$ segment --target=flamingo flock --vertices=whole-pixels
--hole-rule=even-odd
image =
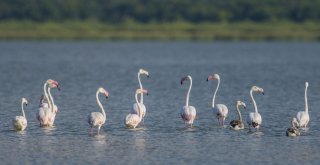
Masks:
[[[54,100],[51,94],[51,89],[56,89],[60,91],[60,86],[57,80],[48,79],[43,86],[43,93],[40,99],[39,109],[37,114],[37,118],[40,127],[53,127],[56,116],[58,112],[58,107],[54,102]],[[144,89],[141,82],[141,74],[149,78],[149,71],[140,68],[137,75],[139,86],[138,90],[137,88],[134,96],[135,102],[124,119],[124,124],[126,128],[133,129],[137,128],[139,126],[144,125],[144,120],[146,113],[146,107],[144,104],[143,99],[144,95],[148,95],[147,89]],[[99,98],[100,94],[105,96],[107,100],[109,96],[109,92],[102,87],[99,87],[96,92],[96,100],[101,112],[93,112],[88,115],[89,133],[93,133],[93,128],[97,128],[97,134],[99,134],[101,127],[106,123],[106,113],[104,107],[103,107]],[[297,113],[296,117],[292,118],[291,123],[291,127],[286,130],[286,136],[299,136],[300,134],[299,128],[306,128],[310,120],[308,111],[307,90],[309,85],[307,81],[305,84],[305,110]],[[182,86],[185,82],[189,82],[189,87],[187,92],[185,105],[182,108],[180,115],[187,128],[193,128],[193,124],[196,118],[197,111],[195,107],[189,104],[189,100],[192,87],[192,78],[189,74],[188,76],[182,77],[180,83]],[[220,74],[212,74],[207,77],[207,82],[211,80],[218,80],[212,99],[211,108],[214,115],[217,120],[219,126],[224,127],[224,123],[228,115],[228,107],[224,104],[216,104],[215,101],[220,84]],[[264,89],[257,86],[252,86],[249,93],[254,108],[254,112],[250,112],[247,117],[246,120],[250,132],[253,127],[258,132],[262,124],[262,117],[258,110],[257,104],[253,96],[253,93],[259,93],[264,95]],[[14,131],[22,131],[26,129],[27,125],[27,119],[25,114],[24,107],[28,105],[28,102],[26,98],[22,98],[21,105],[22,116],[17,116],[12,120]],[[247,109],[246,105],[243,101],[237,100],[235,106],[238,118],[230,122],[229,127],[234,130],[241,130],[246,128],[239,108]]]

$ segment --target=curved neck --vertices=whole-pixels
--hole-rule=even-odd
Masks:
[[[215,102],[216,93],[217,93],[220,83],[220,79],[218,79],[218,83],[215,91],[213,96],[212,103],[212,108],[214,108]]]
[[[25,117],[24,106],[24,101],[23,103],[22,101],[21,106],[23,117]]]
[[[308,107],[307,94],[307,87],[306,85],[305,92],[305,112],[308,112]]]
[[[140,88],[141,89],[143,89],[142,84],[140,79],[140,75],[141,75],[139,71],[138,76],[138,80]],[[143,94],[141,94],[140,97],[140,103],[144,104],[143,103]]]
[[[96,94],[96,100],[101,110],[104,117],[104,119],[106,119],[106,115],[103,107],[99,99],[99,91],[97,91]]]
[[[138,113],[140,114],[138,114],[140,118],[141,119],[142,119],[141,106],[141,105],[138,100],[138,93],[135,94],[135,99],[138,106]],[[139,94],[142,95],[144,94]]]
[[[189,105],[189,99],[190,93],[192,86],[192,79],[188,79],[190,80],[190,83],[187,95],[186,100],[186,107],[190,106]]]
[[[237,104],[236,105],[236,109],[238,113],[239,120],[242,122],[242,118],[241,113],[239,109],[239,106],[241,105]]]
[[[51,88],[48,88],[48,96],[51,102],[53,107],[54,107],[55,104],[53,98],[51,94]]]
[[[49,108],[52,109],[52,107],[50,99],[48,96],[48,94],[46,90],[48,84],[46,83],[45,83],[43,88],[45,96],[48,102]]]
[[[254,91],[250,90],[250,94],[252,101],[254,105],[255,112],[258,113],[258,111],[257,106],[252,94],[252,92]]]

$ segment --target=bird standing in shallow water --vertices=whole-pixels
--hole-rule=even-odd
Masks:
[[[96,99],[97,103],[99,106],[101,110],[101,112],[93,112],[89,114],[88,118],[88,122],[90,126],[89,132],[92,133],[92,129],[94,128],[98,128],[98,130],[97,134],[99,134],[101,126],[105,123],[106,119],[106,114],[104,109],[99,99],[99,94],[101,93],[102,95],[103,93],[107,100],[108,96],[109,98],[109,93],[103,88],[101,87],[97,89],[96,95]]]
[[[27,126],[27,121],[24,110],[24,105],[26,105],[27,107],[28,103],[28,102],[26,98],[22,98],[21,107],[23,116],[16,116],[13,120],[13,126],[16,131],[21,131],[25,130],[25,129]]]
[[[215,112],[216,117],[218,120],[218,122],[220,126],[224,126],[224,122],[228,114],[228,109],[226,105],[222,104],[216,104],[215,106],[215,100],[216,94],[218,90],[220,83],[220,76],[217,74],[212,74],[214,75],[209,75],[207,79],[207,83],[210,80],[218,80],[218,83],[212,99],[212,107],[214,114]]]
[[[308,82],[306,82],[305,85],[305,111],[301,111],[297,113],[297,117],[298,127],[305,127],[303,128],[307,127],[307,126],[309,122],[308,104],[307,98],[307,94]]]
[[[194,106],[189,106],[189,99],[190,93],[192,86],[192,80],[191,76],[188,75],[188,76],[182,78],[180,84],[181,82],[181,86],[182,85],[184,81],[189,80],[190,82],[190,84],[186,99],[186,104],[187,105],[183,106],[180,116],[181,114],[181,117],[187,126],[192,128],[193,124],[194,119],[195,121],[196,115],[196,110]]]
[[[138,110],[138,114],[132,114],[132,113],[127,115],[124,121],[125,126],[128,128],[136,128],[142,120],[143,116],[141,110],[141,105],[138,100],[138,94],[144,94],[148,95],[148,91],[145,89],[137,89],[135,93],[135,97],[136,103],[139,109]]]
[[[250,112],[248,118],[247,117],[247,122],[249,126],[249,130],[252,127],[257,129],[257,130],[259,129],[261,124],[262,124],[262,118],[260,114],[258,113],[258,109],[255,101],[253,97],[252,92],[256,92],[261,93],[264,95],[264,90],[261,88],[256,86],[252,86],[251,91],[250,89],[250,94],[252,101],[254,105],[255,112]]]
[[[234,129],[235,130],[245,129],[244,128],[244,124],[242,118],[241,111],[240,113],[239,107],[242,106],[245,110],[246,108],[246,107],[245,103],[241,102],[242,101],[237,101],[236,104],[236,108],[238,115],[238,120],[232,120],[230,123],[230,127]]]

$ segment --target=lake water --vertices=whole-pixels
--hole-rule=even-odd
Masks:
[[[282,42],[264,43],[236,42],[232,43],[224,42],[67,42],[49,42],[43,41],[31,42],[1,41],[0,46],[0,158],[2,164],[141,164],[252,164],[256,163],[281,164],[318,164],[320,160],[320,110],[318,106],[320,102],[320,43],[286,43]],[[254,110],[249,95],[250,86],[255,85],[264,88],[266,95],[254,94],[263,122],[260,132],[236,131],[219,127],[210,108],[211,100],[217,81],[206,82],[207,75],[219,72],[221,80],[216,102],[226,104],[230,110],[226,125],[236,117],[235,100],[243,100],[247,105],[247,111],[242,111],[244,117]],[[52,90],[55,101],[59,108],[54,128],[48,129],[40,128],[36,119],[39,99],[42,92],[43,84],[49,77],[60,82],[62,91]],[[134,94],[138,84],[136,75],[139,68],[144,68],[150,72],[150,79],[142,77],[142,83],[149,93],[144,99],[147,110],[143,129],[131,130],[124,128],[123,120],[134,102]],[[100,135],[92,136],[88,135],[87,115],[91,112],[99,110],[95,100],[95,92],[100,85],[109,91],[110,96],[107,101],[101,96],[101,101],[107,112],[107,122],[102,128]],[[309,129],[302,131],[301,137],[291,138],[285,136],[285,131],[290,125],[290,120],[299,111],[304,110],[304,93],[305,81],[309,82],[308,96],[310,112]],[[188,84],[180,85],[180,78],[189,74],[193,77],[193,86],[189,103],[197,108],[197,115],[193,129],[187,129],[179,115],[185,100]],[[13,117],[21,114],[20,105],[21,96],[30,100],[26,112],[28,123],[27,130],[20,133],[13,132],[11,122]]]

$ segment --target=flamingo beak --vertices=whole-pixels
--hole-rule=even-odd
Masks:
[[[246,110],[246,106],[242,107]]]
[[[28,106],[28,103],[24,104],[27,106]]]
[[[61,90],[60,85],[57,85],[58,92],[59,91]]]
[[[262,92],[263,95],[266,95],[264,94],[266,93]]]
[[[147,75],[147,79],[148,78],[151,76]]]
[[[208,83],[209,79],[209,78],[207,78],[206,80]]]

